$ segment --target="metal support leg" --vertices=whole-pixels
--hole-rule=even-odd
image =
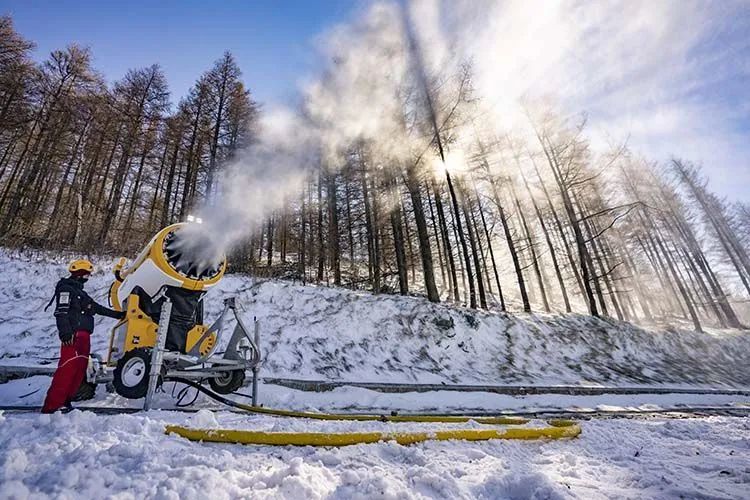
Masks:
[[[252,406],[258,406],[258,377],[260,366],[261,357],[260,350],[260,324],[258,320],[254,318],[254,340],[255,346],[258,351],[258,359],[252,369],[253,373],[252,388]]]
[[[147,411],[151,409],[153,396],[158,383],[159,376],[160,376],[168,329],[171,313],[172,304],[168,297],[164,297],[164,303],[161,310],[157,333],[157,341],[152,351],[148,390],[146,396],[143,409]]]

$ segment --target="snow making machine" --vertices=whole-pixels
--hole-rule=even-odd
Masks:
[[[127,314],[112,329],[106,365],[112,372],[112,384],[119,395],[132,399],[146,398],[144,408],[149,409],[154,390],[166,379],[177,378],[198,382],[207,381],[213,391],[222,394],[230,394],[245,385],[246,371],[251,370],[253,375],[253,401],[257,400],[257,377],[261,359],[257,320],[252,335],[243,322],[241,307],[233,297],[224,301],[224,310],[211,326],[204,324],[203,301],[206,293],[222,279],[227,265],[225,254],[217,251],[209,235],[196,223],[179,223],[168,226],[157,233],[131,264],[122,257],[114,267],[115,280],[111,287],[109,297],[112,307]],[[224,324],[230,315],[234,316],[236,325],[223,353],[217,353]]]

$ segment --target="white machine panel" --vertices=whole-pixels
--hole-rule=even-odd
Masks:
[[[183,282],[170,276],[163,271],[148,257],[136,270],[126,276],[117,293],[120,303],[125,304],[130,293],[135,286],[139,286],[151,297],[155,296],[164,285],[180,287]]]

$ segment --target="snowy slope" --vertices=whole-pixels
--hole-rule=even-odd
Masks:
[[[750,352],[750,333],[746,331],[715,331],[700,333],[676,329],[648,329],[621,322],[600,320],[580,315],[506,314],[476,311],[432,304],[423,299],[386,295],[379,296],[326,287],[305,286],[279,281],[259,281],[239,274],[226,277],[207,297],[207,314],[210,319],[219,313],[223,298],[235,294],[245,306],[247,319],[257,316],[262,326],[262,340],[267,359],[261,374],[265,376],[376,382],[460,383],[477,384],[600,384],[623,385],[650,384],[750,387],[750,371],[746,370]],[[51,258],[49,254],[17,254],[6,251],[0,254],[0,335],[5,340],[0,346],[0,363],[55,362],[58,344],[51,311],[43,312],[57,278],[63,274],[67,257]],[[86,287],[104,303],[110,280],[111,259],[96,259],[100,270]],[[93,340],[94,350],[105,354],[112,320],[103,319]]]

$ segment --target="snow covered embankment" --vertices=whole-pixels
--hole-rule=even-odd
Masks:
[[[610,320],[601,320],[581,315],[507,314],[475,311],[432,304],[423,299],[385,295],[378,296],[325,287],[303,286],[284,282],[255,280],[242,275],[227,276],[207,297],[207,316],[211,321],[221,310],[223,298],[235,294],[245,307],[248,320],[255,316],[261,321],[266,360],[262,376],[380,382],[495,384],[596,384],[626,385],[649,384],[749,387],[750,375],[745,365],[750,353],[750,331],[714,331],[699,333],[683,330],[652,330]],[[58,342],[51,311],[43,312],[57,278],[64,273],[65,260],[0,253],[0,333],[4,341],[0,347],[0,364],[21,364],[51,361],[57,357]],[[111,278],[109,261],[98,261],[100,270],[87,286],[95,298],[104,302]],[[93,339],[93,350],[105,354],[111,320],[104,319]]]

